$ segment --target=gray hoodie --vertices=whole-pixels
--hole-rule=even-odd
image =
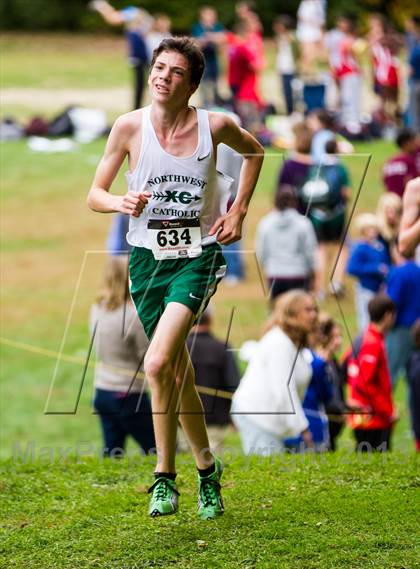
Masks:
[[[260,221],[257,229],[256,244],[256,250],[257,256],[267,278],[306,278],[313,272],[315,265],[315,255],[317,247],[317,239],[311,222],[304,216],[300,214],[294,209],[287,209],[283,211],[273,210]]]

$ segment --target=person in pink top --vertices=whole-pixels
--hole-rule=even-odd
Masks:
[[[374,86],[375,93],[380,97],[380,112],[385,123],[395,123],[397,118],[398,110],[399,88],[399,64],[397,56],[403,46],[403,42],[399,35],[391,28],[385,17],[381,14],[374,14],[370,17],[369,24],[369,41],[372,59]]]
[[[338,85],[340,94],[341,118],[342,125],[352,132],[356,132],[360,131],[360,105],[362,80],[360,67],[357,60],[356,47],[357,38],[356,31],[356,22],[352,17],[342,17],[338,18],[337,27],[343,34],[338,43],[337,50],[337,57],[333,69],[333,73]]]
[[[266,65],[263,37],[263,27],[260,19],[255,10],[255,3],[249,0],[238,2],[235,6],[236,15],[239,24],[245,24],[248,31],[247,34],[247,45],[253,56],[253,63],[255,71],[255,81],[257,86],[256,89],[260,92],[260,82],[262,73]]]
[[[249,44],[249,37],[252,32],[249,23],[243,21],[235,26],[235,37],[231,44],[229,55],[229,80],[233,94],[234,106],[235,112],[240,116],[243,127],[253,132],[258,131],[261,125],[260,117],[260,113],[264,105],[258,89],[257,80],[258,63],[255,53]]]
[[[255,6],[254,2],[248,1],[237,2],[235,8],[236,14],[239,22],[245,22],[249,27],[249,37],[248,39],[250,48],[256,58],[257,70],[263,70],[266,64],[263,40],[263,27],[260,19],[258,15],[255,11]]]

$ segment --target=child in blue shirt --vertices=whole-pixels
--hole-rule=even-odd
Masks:
[[[302,407],[309,424],[308,427],[311,433],[315,449],[319,452],[327,450],[329,445],[328,420],[325,410],[325,406],[332,400],[333,394],[333,388],[329,380],[327,373],[327,362],[322,358],[317,355],[314,351],[307,349],[304,354],[307,361],[310,360],[312,371],[312,377],[305,394]],[[304,450],[305,446],[302,436],[286,439],[282,442],[289,451],[300,451]]]
[[[347,272],[357,279],[355,291],[355,297],[358,325],[360,334],[364,331],[369,322],[369,317],[367,309],[368,302],[373,296],[379,292],[386,278],[391,263],[389,255],[384,244],[379,241],[378,236],[378,221],[375,215],[367,213],[358,216],[356,222],[361,238],[360,240],[354,243],[350,255],[347,267]]]

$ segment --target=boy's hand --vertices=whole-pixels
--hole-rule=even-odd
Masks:
[[[134,217],[139,217],[142,212],[147,204],[149,199],[151,196],[150,192],[137,193],[130,191],[121,198],[121,203],[118,209],[119,212],[130,215]]]

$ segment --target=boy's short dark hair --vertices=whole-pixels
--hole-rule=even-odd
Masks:
[[[368,302],[368,311],[371,322],[375,323],[379,323],[384,317],[387,313],[391,312],[395,312],[395,306],[391,298],[385,294],[377,294]]]
[[[415,138],[415,134],[412,130],[408,128],[405,128],[400,130],[396,138],[396,143],[399,148],[403,148],[407,143],[413,141]]]
[[[158,47],[154,50],[150,66],[151,70],[158,56],[165,51],[174,51],[179,53],[185,57],[189,63],[191,84],[198,87],[200,83],[205,67],[205,62],[203,52],[194,40],[186,36],[182,36],[178,37],[172,37],[162,40]]]

